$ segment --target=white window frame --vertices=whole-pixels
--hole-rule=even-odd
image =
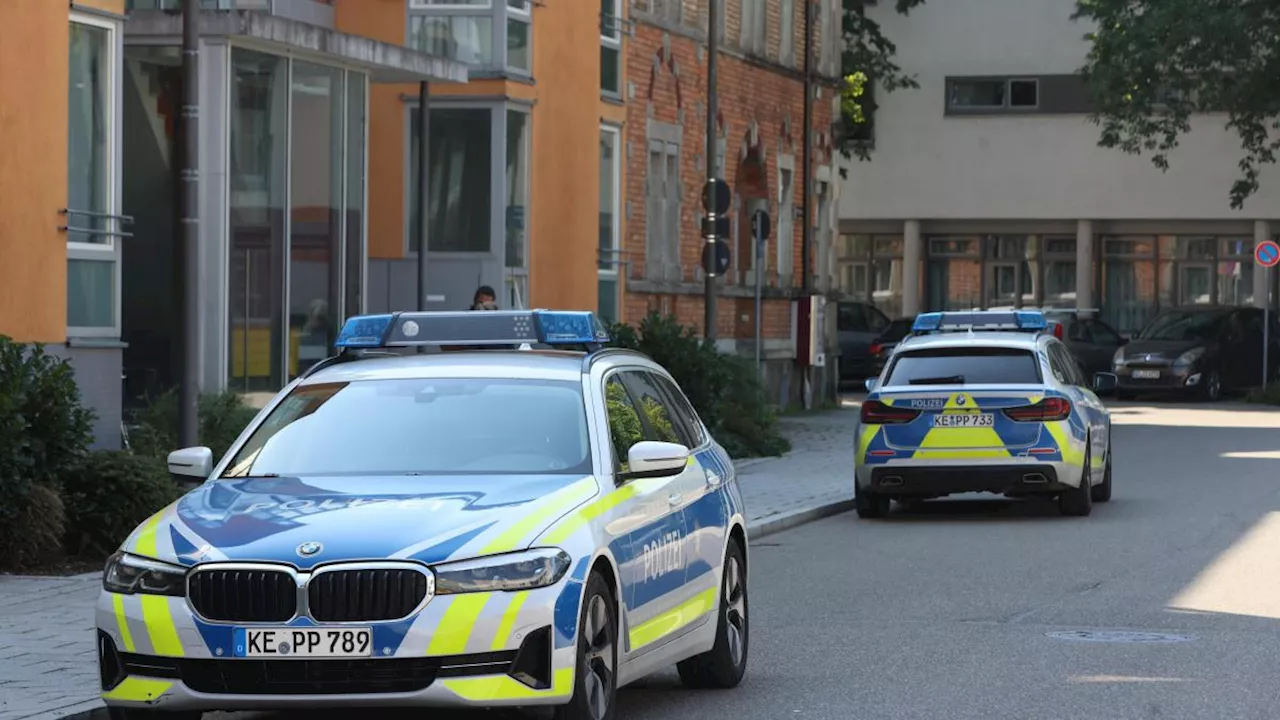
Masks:
[[[605,88],[601,85],[601,94],[607,97],[621,99],[624,81],[623,74],[622,33],[622,0],[613,0],[614,10],[614,21],[611,28],[606,28],[604,16],[600,18],[600,30],[601,46],[617,51],[617,69],[618,87],[616,91]],[[602,65],[601,70],[601,76],[603,79],[604,70]]]
[[[776,202],[778,210],[774,225],[777,280],[778,287],[792,287],[795,266],[794,259],[794,217],[796,184],[797,178],[794,155],[778,155],[776,164],[777,190]],[[784,192],[784,171],[789,177],[789,192]]]
[[[780,35],[779,58],[780,63],[793,67],[796,63],[795,30],[796,0],[779,0],[779,23]],[[801,0],[801,6],[808,10],[808,0]]]
[[[601,268],[597,265],[598,280],[610,280],[615,282],[615,299],[621,316],[621,286],[619,280],[622,274],[619,269],[624,266],[621,254],[621,196],[622,136],[620,127],[609,124],[600,124],[600,134],[612,136],[613,157],[611,170],[612,192],[610,213],[612,219],[610,251],[609,257],[599,258],[601,262],[607,263],[607,268]],[[617,317],[614,321],[620,321],[622,317]]]
[[[471,4],[460,5],[450,4],[441,4],[441,0],[408,0],[405,29],[405,45],[415,48],[413,34],[413,16],[436,17],[491,17],[491,44],[493,56],[489,65],[479,66],[487,70],[522,76],[532,76],[532,66],[534,58],[534,34],[532,30],[532,6],[530,0],[524,0],[523,9],[508,6],[508,0],[472,0]],[[509,19],[529,24],[529,55],[531,68],[526,69],[509,66],[507,52],[507,24]]]
[[[504,0],[505,15],[501,20],[501,36],[502,44],[501,49],[503,66],[508,72],[524,76],[532,76],[533,72],[534,52],[534,35],[532,27],[532,8],[529,0],[521,0],[523,8],[511,7],[509,1]],[[512,66],[507,55],[508,29],[510,21],[520,22],[527,26],[529,68],[522,68]]]
[[[68,16],[68,34],[73,23],[104,29],[108,32],[105,82],[110,127],[107,135],[106,166],[108,170],[106,212],[114,217],[105,219],[105,241],[101,243],[90,243],[67,240],[67,259],[112,263],[113,287],[111,325],[97,327],[67,326],[67,338],[92,338],[117,339],[121,336],[122,296],[122,283],[120,235],[109,234],[121,232],[122,162],[122,114],[123,40],[122,23],[106,17],[71,11]],[[63,219],[67,225],[84,227],[88,217],[83,215],[68,214]],[[68,294],[70,279],[69,268],[64,265],[63,272],[68,273]],[[84,210],[87,208],[68,208],[74,210]]]
[[[763,54],[767,46],[767,0],[742,0],[742,9],[740,17],[740,31],[739,44],[742,50],[757,54]]]
[[[511,309],[527,309],[529,305],[529,274],[531,241],[530,232],[530,210],[532,195],[530,162],[532,158],[532,106],[517,103],[507,103],[499,107],[502,114],[501,124],[503,142],[501,146],[502,190],[499,201],[502,209],[502,238],[503,256],[502,269],[504,290],[506,294],[506,301]],[[523,157],[520,166],[523,171],[525,192],[523,245],[522,250],[523,266],[507,267],[505,255],[507,202],[506,144],[508,116],[512,111],[525,115]]]

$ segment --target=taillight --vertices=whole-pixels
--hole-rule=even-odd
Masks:
[[[916,419],[920,414],[919,410],[892,407],[879,401],[869,400],[863,403],[861,409],[861,423],[866,424],[874,424],[879,425],[908,423]]]
[[[879,343],[875,343],[870,346],[869,351],[871,355],[877,355],[881,353],[883,349],[883,345]]]
[[[1063,324],[1059,322],[1060,323],[1054,323],[1053,334],[1056,339],[1063,340],[1064,338],[1064,328]]]
[[[1050,397],[1032,405],[1005,409],[1004,414],[1012,420],[1022,422],[1046,422],[1067,420],[1072,410],[1070,402],[1064,398]]]

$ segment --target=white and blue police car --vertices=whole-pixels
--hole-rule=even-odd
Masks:
[[[195,718],[205,711],[326,707],[452,707],[549,706],[563,720],[613,718],[617,688],[673,663],[688,686],[735,687],[744,675],[748,656],[747,537],[743,504],[732,464],[667,371],[640,353],[600,347],[608,335],[593,314],[534,310],[475,313],[402,313],[351,318],[338,336],[339,353],[290,383],[264,408],[216,465],[209,448],[180,449],[169,456],[170,471],[203,480],[197,488],[138,526],[108,562],[96,614],[102,691],[113,718]],[[441,352],[439,346],[464,346],[472,350]]]
[[[867,519],[886,515],[893,500],[912,501],[969,492],[988,492],[1013,497],[1057,497],[1062,514],[1073,516],[1091,515],[1093,502],[1108,502],[1112,493],[1111,415],[1099,397],[1115,391],[1116,375],[1101,372],[1086,380],[1068,349],[1054,335],[1042,311],[928,312],[917,317],[911,336],[900,343],[880,377],[869,381],[855,440],[855,497],[857,514]]]

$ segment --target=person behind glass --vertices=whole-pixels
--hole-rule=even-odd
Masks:
[[[495,311],[499,309],[496,300],[496,294],[492,287],[485,285],[481,285],[476,291],[473,297],[473,303],[469,310],[476,311]]]

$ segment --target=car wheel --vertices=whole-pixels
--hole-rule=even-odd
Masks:
[[[1104,503],[1110,501],[1112,494],[1112,452],[1109,438],[1104,473],[1104,478],[1102,483],[1092,488],[1091,495],[1092,502],[1097,503]]]
[[[678,674],[685,685],[692,688],[730,689],[737,686],[745,675],[749,646],[749,623],[746,567],[742,550],[736,539],[730,539],[725,558],[720,606],[718,614],[715,644],[710,651],[687,659],[677,664]]]
[[[1201,395],[1202,399],[1212,402],[1220,399],[1221,395],[1221,379],[1219,371],[1215,370],[1210,370],[1204,377],[1201,388]]]
[[[110,707],[107,714],[110,720],[200,720],[204,713],[199,711],[168,711],[137,708],[130,708]]]
[[[584,602],[580,615],[577,663],[574,692],[570,702],[557,708],[553,716],[555,720],[610,720],[615,717],[616,695],[617,639],[618,625],[612,588],[598,573],[592,573],[589,577],[584,594]]]
[[[881,518],[889,513],[891,506],[891,497],[870,493],[862,490],[855,485],[855,510],[859,518],[866,519]]]
[[[1078,488],[1067,488],[1059,497],[1059,506],[1061,514],[1065,516],[1083,517],[1090,515],[1092,509],[1091,458],[1090,441],[1086,436],[1086,452],[1083,467],[1082,479]]]

